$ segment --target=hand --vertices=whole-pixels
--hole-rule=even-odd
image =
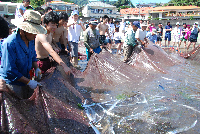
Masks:
[[[42,76],[41,71],[38,67],[35,71],[35,74],[36,78],[40,80]]]
[[[69,52],[69,51],[66,47],[65,50],[68,54]]]
[[[72,74],[71,73],[71,69],[69,67],[65,66],[64,68],[63,66],[64,72],[68,75]]]
[[[32,89],[34,89],[38,86],[42,86],[40,83],[34,80],[30,80],[27,85]]]
[[[90,48],[89,52],[93,53],[94,52],[92,48]]]
[[[2,79],[0,79],[0,91],[5,92],[3,91],[7,91],[6,88],[6,82]]]
[[[59,49],[55,48],[55,52],[58,53],[60,52]]]

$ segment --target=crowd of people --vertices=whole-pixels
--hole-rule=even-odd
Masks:
[[[117,54],[121,55],[123,52],[124,58],[124,62],[127,63],[133,53],[139,53],[143,47],[147,47],[149,40],[158,46],[162,46],[163,31],[165,31],[165,46],[169,47],[171,39],[173,38],[173,48],[176,42],[178,50],[183,40],[185,48],[188,40],[187,50],[192,42],[194,48],[197,40],[199,30],[197,21],[192,27],[183,22],[183,28],[180,28],[180,23],[176,22],[176,26],[173,30],[169,21],[163,30],[163,24],[159,23],[157,29],[154,23],[147,21],[139,20],[141,21],[127,22],[113,19],[105,15],[98,22],[97,18],[92,18],[84,23],[82,19],[79,19],[79,12],[76,10],[72,11],[71,16],[68,17],[67,13],[60,13],[59,15],[50,7],[46,7],[44,15],[29,6],[31,0],[23,0],[23,3],[17,7],[15,19],[11,21],[17,28],[10,34],[8,24],[1,16],[0,19],[1,24],[0,27],[0,37],[1,51],[0,55],[1,59],[0,78],[0,90],[4,91],[6,86],[12,90],[20,97],[25,99],[30,97],[37,86],[40,86],[40,83],[30,78],[30,70],[34,70],[36,79],[40,79],[45,72],[51,67],[51,59],[58,63],[68,75],[71,73],[71,69],[63,62],[59,55],[60,52],[64,52],[69,56],[70,60],[74,67],[79,68],[78,61],[78,53],[81,31],[83,31],[84,40],[83,40],[86,50],[87,60],[89,60],[92,54],[95,53],[99,54],[104,49],[112,54],[112,47],[115,43],[117,46]],[[173,32],[174,37],[171,37]],[[166,45],[167,40],[169,45]]]

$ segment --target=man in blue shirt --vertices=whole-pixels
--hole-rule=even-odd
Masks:
[[[2,58],[0,72],[0,79],[1,79],[5,80],[9,88],[15,92],[18,96],[24,99],[26,99],[30,97],[34,91],[34,89],[38,86],[36,85],[40,85],[37,81],[31,80],[30,79],[29,71],[30,71],[32,67],[36,70],[35,71],[36,77],[39,77],[40,72],[41,72],[39,68],[38,68],[35,49],[34,40],[37,34],[44,34],[46,33],[46,29],[42,26],[40,25],[41,21],[41,17],[39,12],[35,11],[27,10],[24,14],[24,20],[22,21],[17,20],[19,21],[14,20],[12,23],[16,25],[19,28],[17,32],[9,36],[3,41],[2,46]]]
[[[171,39],[171,35],[172,27],[170,24],[170,22],[167,22],[167,25],[165,27],[165,32],[166,30],[165,35],[165,48],[166,46],[166,42],[168,38],[168,47],[169,47]]]
[[[153,29],[152,32],[147,33],[146,37],[155,44],[157,43],[157,33],[156,29]]]

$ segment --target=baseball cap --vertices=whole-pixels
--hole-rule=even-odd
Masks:
[[[138,21],[134,21],[132,24],[139,28],[140,28],[140,23]]]
[[[72,11],[72,15],[76,15],[75,14],[79,15],[79,12],[77,10],[73,10],[75,11]]]
[[[175,24],[180,26],[180,23],[178,22]]]
[[[98,23],[98,22],[95,18],[91,18],[89,22],[89,23],[93,25],[97,25]]]

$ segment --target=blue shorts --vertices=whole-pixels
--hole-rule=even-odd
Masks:
[[[109,43],[111,44],[111,40],[110,39],[106,39],[106,44]]]
[[[86,49],[87,61],[89,60],[92,54],[92,52],[91,54],[87,48]],[[94,52],[98,54],[101,52],[101,49],[99,45],[96,49],[93,49]]]
[[[165,33],[165,39],[166,41],[168,37],[168,41],[171,41],[171,33]]]

